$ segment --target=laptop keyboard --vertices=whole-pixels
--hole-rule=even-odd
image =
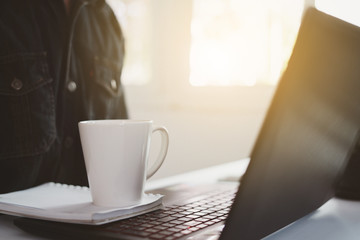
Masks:
[[[174,205],[139,216],[107,225],[103,230],[116,234],[121,233],[147,239],[165,239],[169,240],[178,239],[225,220],[227,216],[234,199],[236,191],[234,190],[227,190],[222,192],[217,191],[208,193],[203,197],[187,204],[183,205]]]

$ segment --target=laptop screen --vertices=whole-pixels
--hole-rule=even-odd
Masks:
[[[360,32],[359,28],[311,8],[305,13],[299,32],[298,37],[286,70],[282,77],[252,152],[250,164],[241,184],[220,239],[234,239],[239,236],[243,239],[259,239],[283,227],[316,209],[333,196],[333,187],[337,178],[342,171],[356,139],[360,125]]]

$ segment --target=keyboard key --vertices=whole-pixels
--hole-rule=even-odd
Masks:
[[[144,231],[151,233],[156,233],[160,230],[154,229],[153,229],[149,228],[151,229],[147,229]]]
[[[192,233],[192,231],[188,230],[184,230],[182,231],[181,232],[181,233],[186,235]]]
[[[173,234],[173,232],[169,231],[165,231],[167,230],[159,232],[159,234],[162,234],[167,236]]]
[[[153,239],[163,239],[165,236],[161,234],[155,234],[150,236],[152,240]]]
[[[172,220],[174,221],[170,221],[169,223],[177,225],[185,223],[183,222],[185,221],[176,220]]]
[[[201,224],[201,222],[195,221],[192,221],[184,223],[184,225],[189,226],[195,226]]]
[[[164,230],[168,228],[161,225],[159,225],[152,228],[155,228],[153,229]]]
[[[180,231],[188,228],[188,226],[182,225],[178,225],[173,228],[176,229],[180,232]]]

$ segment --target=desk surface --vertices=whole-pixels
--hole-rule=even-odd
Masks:
[[[360,233],[360,201],[350,201],[333,198],[316,211],[290,225],[267,237],[266,240],[285,239],[323,239],[336,240],[340,239],[345,240],[359,239]],[[223,180],[236,179],[240,173],[245,172],[249,159],[245,159],[229,163],[167,178],[147,182],[146,190],[149,190],[174,184],[181,182],[209,182]],[[1,239],[17,240],[30,239],[45,239],[28,234],[15,227],[12,222],[15,217],[4,215],[0,215],[0,233]]]

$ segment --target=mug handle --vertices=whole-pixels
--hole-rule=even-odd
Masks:
[[[156,173],[163,163],[166,157],[168,149],[169,141],[169,136],[168,132],[166,128],[161,126],[155,126],[151,133],[153,133],[157,131],[159,131],[161,138],[161,148],[158,156],[156,161],[155,161],[151,167],[147,172],[146,179],[148,179],[154,175]]]

